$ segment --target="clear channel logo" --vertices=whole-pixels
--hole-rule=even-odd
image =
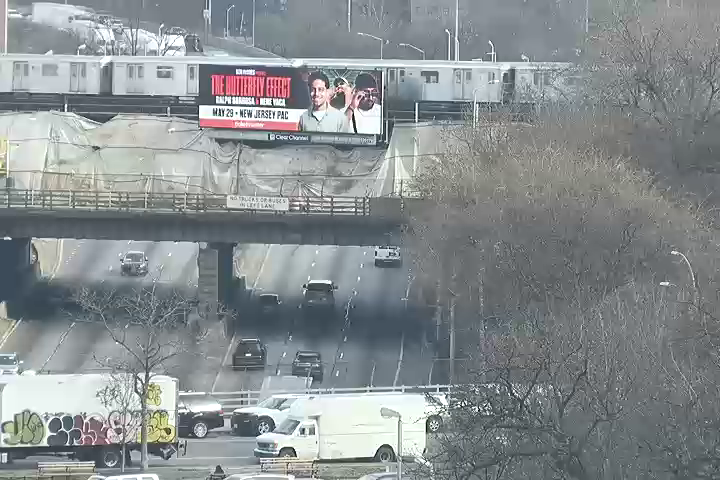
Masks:
[[[289,134],[281,133],[269,133],[269,141],[289,142],[308,143],[310,142],[310,135],[297,134],[287,133]]]

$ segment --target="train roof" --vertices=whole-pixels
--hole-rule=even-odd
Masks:
[[[506,70],[512,68],[537,70],[548,69],[564,69],[573,67],[573,63],[563,62],[495,62],[473,61],[429,60],[373,59],[353,59],[319,58],[293,59],[278,57],[201,56],[115,56],[97,57],[78,55],[5,54],[4,58],[12,60],[24,61],[61,60],[73,62],[95,62],[106,64],[110,62],[131,63],[195,64],[231,65],[303,67],[320,67],[356,69],[416,68],[441,69],[448,68],[471,69],[482,68]]]

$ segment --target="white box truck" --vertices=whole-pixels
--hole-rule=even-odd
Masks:
[[[257,437],[254,455],[261,458],[278,457],[294,457],[306,460],[374,459],[380,461],[393,461],[397,452],[398,424],[397,419],[383,417],[380,409],[385,408],[393,410],[402,416],[402,455],[422,457],[426,447],[426,427],[427,405],[425,396],[421,394],[361,394],[355,395],[341,394],[337,395],[314,395],[293,404],[287,417],[274,431]]]
[[[85,461],[95,461],[99,468],[114,468],[121,464],[121,444],[125,443],[128,450],[139,450],[140,430],[139,398],[132,391],[131,377],[104,374],[52,375],[8,376],[0,377],[0,453],[6,453],[8,461],[34,456],[65,456]],[[178,451],[177,420],[178,379],[166,376],[155,376],[152,381],[148,398],[148,452],[167,460]],[[102,394],[110,384],[115,391],[128,393],[108,396]],[[116,400],[129,397],[130,401]]]

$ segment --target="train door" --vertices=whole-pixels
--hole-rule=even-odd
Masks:
[[[391,98],[396,98],[398,95],[398,69],[392,68],[388,68],[386,76],[386,89],[387,95]]]
[[[17,62],[17,61],[13,63],[13,83],[12,85],[13,91],[21,91],[29,89],[29,66],[28,62]]]
[[[454,91],[453,100],[472,100],[472,93],[473,89],[472,84],[472,71],[469,69],[455,69],[454,74]]]
[[[502,104],[508,104],[512,103],[515,99],[516,83],[516,69],[511,67],[508,71],[503,73],[502,78]]]
[[[70,67],[70,92],[79,93],[86,92],[87,88],[87,65],[84,63],[71,62]]]
[[[127,64],[127,78],[126,93],[143,93],[144,69],[144,65],[140,64]]]
[[[187,95],[198,95],[198,78],[197,73],[198,69],[198,65],[188,65],[186,81],[187,82],[186,91]]]

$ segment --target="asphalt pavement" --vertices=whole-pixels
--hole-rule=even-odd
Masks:
[[[258,293],[278,293],[282,301],[282,315],[275,322],[258,323],[247,311],[240,311],[234,339],[227,338],[222,324],[212,325],[204,340],[166,366],[169,372],[180,379],[181,389],[222,392],[259,389],[265,375],[289,374],[292,359],[297,350],[314,350],[321,353],[325,366],[324,379],[320,387],[351,387],[429,384],[434,352],[425,342],[421,322],[406,314],[404,299],[412,285],[409,268],[379,268],[374,266],[372,249],[363,247],[327,247],[280,245],[242,245],[236,249],[235,268]],[[74,240],[64,240],[60,264],[51,283],[74,287],[131,288],[155,283],[161,288],[192,290],[197,287],[197,245],[193,243]],[[108,360],[122,355],[122,348],[111,339],[103,325],[84,322],[81,316],[56,313],[46,318],[24,318],[0,350],[4,352],[18,352],[24,361],[24,368],[43,372],[76,373],[99,371]],[[329,321],[303,320],[300,308],[302,285],[310,279],[331,279],[338,285],[335,310]],[[258,336],[268,347],[268,368],[260,371],[232,371],[230,357],[237,338]],[[121,277],[119,255],[129,250],[145,250],[150,261],[148,277]]]

